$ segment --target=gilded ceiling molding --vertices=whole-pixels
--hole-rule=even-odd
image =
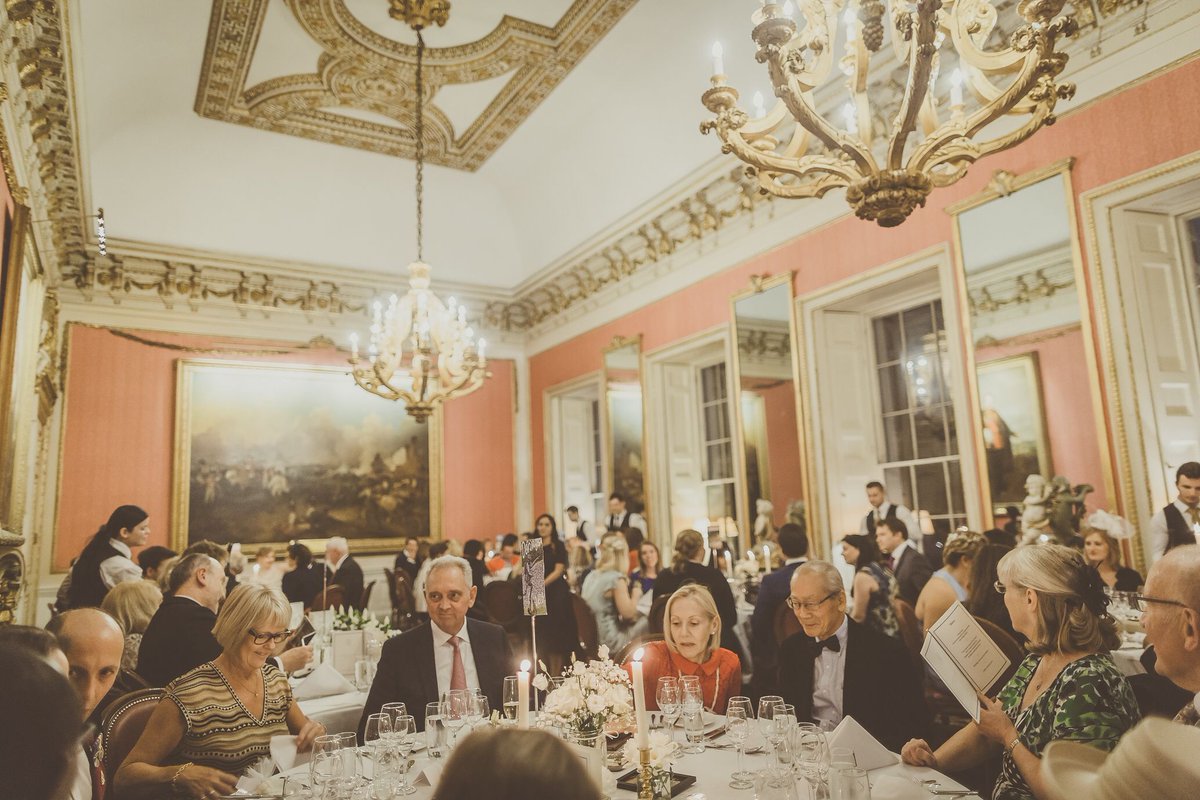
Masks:
[[[196,112],[204,117],[410,159],[415,157],[414,133],[416,48],[384,37],[362,24],[346,7],[345,0],[284,0],[299,24],[322,50],[312,73],[277,76],[250,87],[245,84],[262,32],[268,0],[214,0],[195,106]],[[427,49],[425,56],[427,162],[469,171],[477,170],[637,1],[633,0],[576,0],[553,28],[506,15],[492,32],[477,41],[451,47]],[[512,76],[465,132],[456,133],[448,117],[437,106],[437,94],[442,86],[483,82],[512,72]],[[395,120],[394,126],[321,110],[337,107],[370,112]]]

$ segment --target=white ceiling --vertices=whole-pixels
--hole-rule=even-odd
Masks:
[[[73,1],[71,8],[75,29],[73,50],[84,179],[91,206],[104,206],[110,236],[115,239],[330,266],[399,273],[414,256],[413,163],[402,159],[201,118],[193,110],[211,9],[210,0],[109,0],[103,3]],[[711,41],[723,37],[731,78],[738,86],[767,88],[766,72],[754,62],[748,15],[757,4],[711,0],[645,0],[634,7],[476,173],[426,166],[426,260],[433,265],[435,278],[509,290],[640,205],[711,162],[719,152],[716,138],[700,136],[697,125],[706,113],[698,98],[707,85]],[[312,71],[318,50],[302,33],[282,0],[273,0],[252,71],[252,80],[299,69]],[[428,32],[431,47],[455,44],[481,36],[500,20],[495,5],[455,2],[448,26]],[[369,27],[406,42],[412,37],[386,15],[387,0],[348,0],[347,5]],[[567,0],[505,0],[502,10],[546,25],[561,15]],[[441,100],[457,126],[479,108],[469,87],[448,87]]]

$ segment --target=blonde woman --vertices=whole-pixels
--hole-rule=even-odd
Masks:
[[[1071,740],[1111,751],[1123,734],[1137,723],[1140,713],[1129,684],[1107,653],[1121,642],[1113,618],[1106,613],[1107,601],[1099,577],[1076,550],[1058,545],[1023,546],[1004,555],[999,564],[996,590],[1002,593],[1015,630],[1027,637],[1029,654],[995,700],[982,696],[980,722],[970,723],[934,752],[924,740],[911,740],[901,749],[904,762],[952,773],[965,770],[999,757],[1002,767],[992,796],[994,800],[1029,800],[1048,796],[1040,763],[1043,751],[1052,740]]]
[[[1118,539],[1128,539],[1132,534],[1132,529],[1128,522],[1121,518],[1102,511],[1096,511],[1087,519],[1084,541],[1084,556],[1087,561],[1098,573],[1104,584],[1117,592],[1135,592],[1143,585],[1143,579],[1139,572],[1121,565],[1121,552]]]
[[[740,695],[742,683],[740,660],[736,654],[720,646],[722,625],[715,603],[708,589],[696,584],[687,584],[672,594],[666,604],[664,616],[664,640],[647,643],[643,656],[643,677],[648,708],[657,710],[656,691],[659,677],[699,676],[706,709],[723,715],[730,697]]]
[[[135,670],[143,633],[163,600],[163,593],[153,580],[128,581],[120,584],[109,591],[101,605],[101,609],[106,612],[118,622],[125,634],[125,646],[121,663],[121,670]]]
[[[635,583],[631,586],[628,574],[629,553],[627,544],[622,536],[616,536],[603,540],[596,566],[583,581],[580,594],[596,616],[600,642],[615,651],[634,638],[644,633],[648,626],[648,621],[636,608],[642,593],[640,585]]]
[[[740,656],[742,652],[735,633],[738,618],[736,604],[727,579],[713,566],[704,564],[707,547],[705,538],[698,530],[686,529],[677,534],[670,568],[659,572],[654,584],[655,597],[670,596],[684,584],[696,583],[706,587],[715,601],[722,623],[722,646]]]
[[[221,654],[169,683],[165,695],[152,714],[140,739],[114,776],[114,788],[122,798],[154,798],[172,794],[199,799],[234,793],[239,774],[268,754],[271,736],[295,734],[299,751],[306,751],[325,727],[307,718],[294,701],[286,676],[268,658],[289,635],[290,605],[281,592],[266,586],[249,584],[237,587],[225,601],[212,632],[223,649]]]
[[[970,579],[972,564],[987,542],[982,534],[971,531],[960,531],[950,535],[944,546],[943,553],[944,567],[935,572],[919,594],[914,612],[923,625],[926,632],[930,629],[955,602],[966,603],[970,590]]]

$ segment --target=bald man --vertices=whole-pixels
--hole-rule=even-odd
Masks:
[[[1146,633],[1146,644],[1153,645],[1157,656],[1156,671],[1196,697],[1175,716],[1176,721],[1200,727],[1200,714],[1196,711],[1200,704],[1200,544],[1176,546],[1165,553],[1150,569],[1140,600],[1143,611],[1142,624]]]
[[[83,719],[88,717],[112,687],[118,675],[124,646],[124,634],[117,622],[105,612],[94,608],[81,608],[55,616],[47,626],[47,630],[56,636],[69,665],[68,677],[81,702]],[[95,748],[94,736],[86,736],[78,754],[74,779],[68,796],[68,800],[102,800],[105,790],[103,775]]]

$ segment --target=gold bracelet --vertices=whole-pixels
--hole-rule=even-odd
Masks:
[[[1021,743],[1019,734],[1005,747],[1005,754],[1011,759],[1013,755],[1013,752],[1017,746]]]
[[[177,792],[178,788],[176,784],[177,780],[187,768],[194,766],[194,762],[187,762],[179,767],[169,781],[169,786],[171,790]]]

